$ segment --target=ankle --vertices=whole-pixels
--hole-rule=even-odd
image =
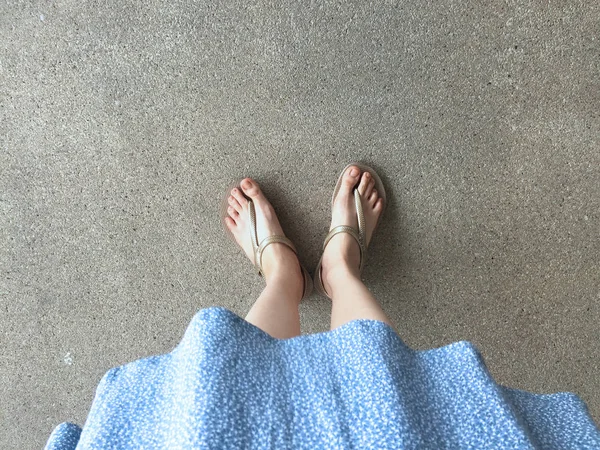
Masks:
[[[297,298],[299,302],[304,292],[304,280],[299,263],[296,268],[288,268],[275,271],[265,275],[266,286],[269,288],[278,290],[282,292],[286,292],[286,297],[293,298]]]
[[[327,270],[322,269],[322,278],[324,287],[330,296],[338,287],[346,285],[350,280],[361,280],[359,268],[343,262]]]
[[[278,282],[284,280],[289,283],[296,284],[300,284],[300,281],[302,281],[302,273],[299,262],[296,261],[295,263],[289,263],[285,265],[276,266],[268,270],[263,269],[263,274],[267,283],[271,283]]]
[[[263,256],[263,262],[262,271],[267,284],[283,284],[288,286],[293,289],[303,288],[304,285],[301,267],[296,255],[290,248],[284,248],[276,249],[279,251],[270,253],[265,259]]]
[[[262,258],[262,270],[265,278],[269,278],[272,276],[293,273],[300,270],[300,265],[297,257],[293,250],[283,244],[272,244],[264,250]]]

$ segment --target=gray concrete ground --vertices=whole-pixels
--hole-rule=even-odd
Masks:
[[[171,350],[197,309],[220,304],[243,316],[263,285],[239,250],[224,237],[217,212],[224,189],[236,177],[252,175],[262,182],[306,265],[314,269],[328,224],[329,198],[338,172],[350,160],[368,161],[382,173],[391,203],[371,249],[365,278],[408,344],[420,350],[466,339],[477,344],[498,382],[534,392],[574,391],[587,402],[594,418],[600,419],[600,240],[599,3],[574,1],[551,5],[525,2],[384,2],[200,2],[189,0],[144,2],[53,1],[3,2],[0,8],[0,273],[0,448],[41,448],[54,426],[63,421],[84,422],[98,381],[108,368],[145,356]],[[302,304],[302,326],[306,333],[328,329],[329,302],[314,296]]]

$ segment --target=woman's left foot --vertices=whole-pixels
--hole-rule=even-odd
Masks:
[[[254,262],[254,253],[251,238],[251,228],[248,198],[252,200],[255,208],[257,237],[259,243],[268,236],[277,235],[285,236],[283,231],[273,208],[262,192],[257,182],[250,178],[246,178],[240,182],[240,188],[233,188],[228,199],[228,215],[225,219],[226,225],[233,235],[237,243],[244,251],[250,260]],[[267,282],[274,277],[285,276],[293,286],[297,284],[301,298],[304,285],[303,276],[298,259],[294,251],[286,245],[281,243],[273,243],[266,247],[262,255],[262,270]]]
[[[359,167],[354,165],[347,168],[346,172],[342,176],[341,184],[332,206],[332,218],[330,230],[338,226],[343,225],[358,229],[358,218],[355,204],[354,191],[355,187],[360,194],[365,222],[365,244],[368,246],[384,206],[383,200],[375,188],[375,178],[367,171],[361,172]],[[355,277],[360,277],[359,267],[360,263],[360,249],[356,240],[347,233],[338,233],[330,240],[324,250],[321,269],[321,277],[326,291],[331,293],[331,282],[333,278],[346,279],[348,273],[352,273]]]

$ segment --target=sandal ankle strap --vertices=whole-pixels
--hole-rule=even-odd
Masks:
[[[280,235],[271,235],[262,240],[257,248],[255,248],[254,258],[255,260],[254,264],[258,271],[258,274],[262,276],[262,255],[267,246],[274,243],[280,243],[286,245],[291,248],[294,253],[297,253],[296,249],[292,242],[287,237]]]

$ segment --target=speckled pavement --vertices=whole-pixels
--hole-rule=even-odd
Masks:
[[[220,304],[243,316],[261,290],[262,281],[221,229],[218,213],[223,190],[236,178],[248,175],[260,180],[307,267],[315,268],[328,226],[329,200],[340,169],[352,159],[367,162],[379,171],[388,190],[389,206],[369,252],[365,279],[408,344],[420,350],[466,339],[476,344],[499,383],[535,392],[573,391],[586,400],[597,423],[600,419],[600,150],[600,98],[599,43],[600,8],[596,2],[565,2],[563,6],[517,2],[403,2],[280,2],[112,1],[65,1],[3,2],[0,11],[0,448],[40,449],[55,425],[66,420],[83,424],[100,377],[111,367],[174,348],[197,309]],[[329,328],[329,300],[313,296],[301,305],[303,332],[319,332]]]

